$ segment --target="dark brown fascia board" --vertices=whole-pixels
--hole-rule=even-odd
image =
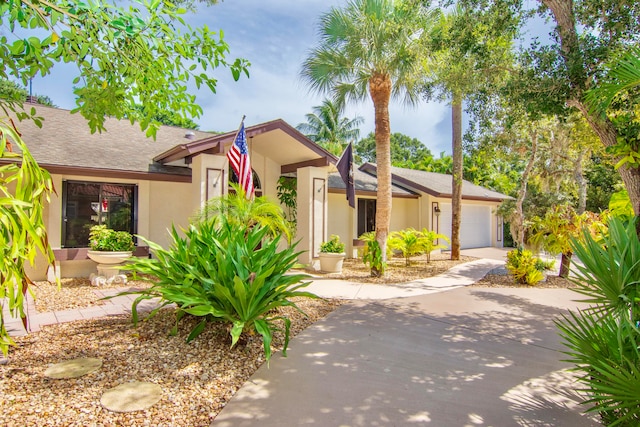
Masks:
[[[235,138],[237,131],[233,131],[220,134],[177,146],[155,157],[153,160],[162,163],[166,163],[186,157],[196,155],[203,151],[213,148],[218,143],[218,149],[220,154],[224,152],[224,144],[228,142],[232,142]],[[287,134],[318,155],[329,159],[328,161],[333,163],[337,162],[337,157],[316,144],[296,129],[281,119],[277,119],[272,121],[248,127],[245,128],[246,137],[249,138],[268,132],[280,129]]]
[[[211,137],[203,139],[191,143],[179,145],[153,158],[153,161],[163,164],[171,162],[203,153],[210,154],[220,154],[224,152],[224,149],[222,143],[213,139],[217,137]]]
[[[416,189],[435,197],[447,197],[447,196],[441,193],[436,192],[431,189],[395,174],[392,174],[392,182],[397,183],[410,188]],[[359,169],[363,171],[371,174],[377,176],[377,167],[370,163],[364,163]],[[451,197],[450,194],[448,197]]]
[[[317,159],[284,165],[281,166],[281,174],[296,172],[299,168],[308,167],[322,167],[329,166],[330,162],[328,158],[323,157]]]
[[[406,186],[420,190],[434,197],[445,198],[452,198],[452,194],[448,193],[438,193],[420,184],[394,174],[392,174],[392,182],[398,181],[397,182]],[[489,201],[500,202],[509,198],[504,199],[493,197],[469,196],[462,195],[463,200]],[[365,163],[359,168],[364,171],[376,175],[377,169],[373,164]]]
[[[131,171],[91,168],[83,167],[40,164],[41,167],[52,174],[77,175],[97,177],[128,179],[155,181],[164,181],[190,183],[192,180],[192,176],[182,175],[135,171]]]
[[[400,194],[392,192],[392,197],[397,198],[401,198],[418,199],[420,196],[417,194]],[[376,197],[377,195],[376,191],[371,191],[357,190],[355,195],[364,196]],[[336,188],[329,188],[327,192],[334,194],[345,194],[345,190]]]

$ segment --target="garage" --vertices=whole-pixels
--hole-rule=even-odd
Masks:
[[[460,243],[462,249],[484,247],[488,247],[492,246],[491,235],[491,206],[486,206],[463,203],[460,230]],[[439,203],[441,213],[439,219],[439,233],[445,235],[450,238],[451,234],[452,207],[451,203]]]

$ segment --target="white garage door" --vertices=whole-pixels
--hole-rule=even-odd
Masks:
[[[462,249],[484,247],[491,247],[491,208],[487,206],[463,204],[460,231],[460,243]],[[443,234],[450,238],[451,236],[451,203],[440,203],[441,214],[439,218],[439,226],[440,234]]]

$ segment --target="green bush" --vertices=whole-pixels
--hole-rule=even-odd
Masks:
[[[339,254],[345,252],[345,244],[341,242],[338,235],[331,235],[330,240],[325,242],[321,243],[320,250],[321,253],[335,253]]]
[[[400,251],[405,259],[406,266],[410,266],[410,257],[421,254],[423,251],[423,245],[421,241],[421,233],[412,228],[409,228],[404,230],[392,232],[388,238],[388,247],[391,249]]]
[[[442,234],[439,234],[434,231],[423,228],[421,232],[420,231],[421,237],[420,242],[423,250],[427,257],[427,263],[431,262],[430,256],[432,251],[437,249],[446,248],[447,245],[435,243],[440,239],[450,243],[450,239],[446,236]]]
[[[132,235],[128,232],[124,231],[117,231],[108,228],[104,225],[95,225],[90,228],[89,241],[90,249],[97,251],[118,251],[116,252],[131,251],[134,249],[134,243]]]
[[[174,228],[171,233],[173,243],[167,251],[154,243],[148,242],[155,259],[140,259],[128,266],[131,270],[157,277],[154,285],[139,296],[132,306],[134,323],[138,321],[137,306],[141,301],[155,297],[161,298],[162,306],[173,303],[178,305],[175,331],[180,319],[186,314],[202,317],[202,321],[190,332],[188,342],[198,336],[210,320],[229,322],[233,348],[243,332],[256,332],[262,335],[266,359],[270,360],[272,335],[280,321],[284,324],[285,339],[283,352],[285,356],[289,338],[290,321],[287,317],[276,315],[274,309],[284,306],[298,307],[290,299],[294,297],[317,297],[311,293],[299,291],[309,283],[300,283],[307,275],[286,273],[294,265],[299,254],[294,250],[295,245],[278,252],[279,237],[269,238],[270,229],[265,226],[242,227],[235,223],[227,222],[222,216],[214,220],[201,222],[184,230],[185,237],[181,237]],[[157,309],[149,314],[154,315]]]
[[[541,265],[538,258],[534,257],[531,251],[519,248],[520,249],[513,250],[507,253],[507,260],[506,267],[513,276],[517,283],[530,285],[534,285],[544,278],[542,271],[538,267]]]
[[[577,292],[587,297],[582,302],[590,303],[590,308],[569,314],[556,323],[566,346],[569,350],[565,353],[570,357],[567,361],[575,364],[577,370],[582,372],[580,379],[588,398],[583,402],[591,407],[587,411],[598,411],[605,425],[616,426],[640,426],[640,332],[638,328],[640,295],[640,241],[636,233],[635,220],[624,224],[619,218],[611,218],[608,231],[594,238],[586,229],[581,240],[572,239],[572,248],[583,264],[575,266]]]
[[[371,272],[371,276],[378,277],[384,275],[386,268],[386,264],[383,260],[382,255],[382,251],[379,244],[375,238],[375,232],[365,232],[358,238],[366,243],[363,252],[363,262],[369,265]]]

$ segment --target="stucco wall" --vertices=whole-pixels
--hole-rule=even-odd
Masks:
[[[329,193],[328,202],[329,213],[328,214],[328,235],[337,234],[346,246],[346,251],[349,256],[356,256],[356,248],[354,248],[352,243],[357,237],[357,209],[354,209],[349,206],[344,194],[336,193]],[[420,226],[420,214],[419,199],[394,198],[392,202],[392,207],[390,231],[395,231],[411,227],[418,229]]]
[[[139,224],[146,222],[148,223],[148,235],[143,236],[167,249],[170,242],[169,233],[172,223],[179,229],[188,225],[189,218],[194,212],[192,203],[191,184],[153,181],[149,183],[148,214],[147,218],[140,216],[138,220]]]

